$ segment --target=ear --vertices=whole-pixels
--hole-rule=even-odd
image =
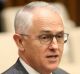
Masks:
[[[24,51],[23,45],[22,42],[23,44],[23,40],[21,36],[22,35],[16,34],[15,34],[14,33],[13,38],[20,51]]]

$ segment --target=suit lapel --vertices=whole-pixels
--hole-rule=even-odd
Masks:
[[[15,68],[18,70],[19,74],[29,74],[26,70],[22,65],[19,60],[20,59],[18,59],[15,65]]]

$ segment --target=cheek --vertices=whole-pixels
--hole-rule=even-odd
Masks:
[[[62,46],[59,46],[59,52],[61,56],[62,56],[64,48],[64,45],[60,45]]]
[[[39,67],[40,66],[44,60],[44,53],[45,55],[44,48],[42,46],[38,45],[32,45],[32,48],[30,52],[31,56],[30,54],[31,58],[30,56],[32,63],[36,63]]]
[[[32,51],[34,52],[31,52],[35,54],[34,55],[35,59],[38,59],[40,62],[45,56],[46,46],[44,46],[38,43],[35,43],[31,46],[33,47]]]
[[[33,41],[29,42],[31,41],[25,43],[24,45],[26,53],[27,56],[27,53],[29,57],[30,55],[33,59],[34,61],[34,59],[37,60],[41,61],[42,59],[42,57],[43,59],[47,48],[45,45],[41,45],[39,41],[35,40],[37,41]]]
[[[45,49],[46,48],[38,44],[31,46],[33,47],[33,51],[35,54],[36,55],[39,57],[43,56]]]
[[[46,50],[46,46],[41,44],[39,41],[36,41],[32,43],[32,46],[35,52],[40,54],[44,54],[42,53]]]
[[[59,54],[62,54],[64,46],[63,44],[58,44],[58,50]]]

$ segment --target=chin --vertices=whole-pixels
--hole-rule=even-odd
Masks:
[[[52,64],[51,69],[54,70],[58,67],[58,64]]]
[[[52,72],[56,69],[57,69],[58,65],[58,63],[54,63],[52,64],[46,65],[47,71]]]
[[[52,69],[50,70],[55,70],[58,66],[58,64],[52,64],[50,68]]]

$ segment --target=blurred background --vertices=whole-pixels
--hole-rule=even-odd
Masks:
[[[64,46],[64,51],[60,65],[60,67],[67,71],[71,74],[80,74],[80,54],[79,56],[80,52],[80,0],[0,0],[0,73],[4,71],[10,67],[11,65],[15,63],[18,57],[17,51],[18,51],[17,47],[14,42],[13,38],[14,30],[14,20],[16,12],[20,9],[26,4],[32,1],[43,1],[50,2],[55,8],[61,16],[65,27],[65,32],[69,33],[69,37],[68,41]]]

